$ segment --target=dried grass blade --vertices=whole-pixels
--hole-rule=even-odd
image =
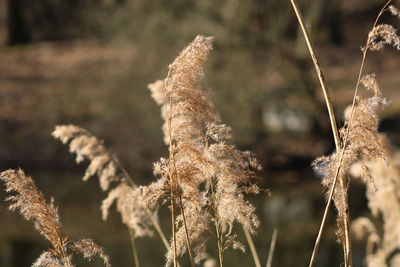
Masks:
[[[328,111],[332,130],[337,151],[341,150],[340,149],[341,145],[339,134],[333,109],[325,79],[323,73],[321,69],[308,32],[303,19],[300,11],[297,4],[296,0],[291,0],[291,3],[297,18],[303,34],[310,54],[321,85]],[[318,251],[322,234],[326,220],[332,197],[337,183],[338,175],[336,176],[330,192],[319,231],[314,247],[309,266],[312,267],[315,261],[316,255]],[[349,228],[350,224],[348,210],[343,219],[344,230],[345,234],[344,253],[344,258],[345,266],[351,267],[351,248],[350,241]],[[340,184],[341,190],[345,189],[346,185],[342,178],[340,180]],[[345,198],[345,205],[348,206],[347,202],[347,198]],[[339,164],[337,173],[338,174],[340,166]],[[344,155],[344,148],[343,153]]]

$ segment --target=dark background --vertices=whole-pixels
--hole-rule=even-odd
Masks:
[[[205,84],[212,89],[214,101],[224,121],[234,129],[237,147],[254,151],[264,167],[259,180],[261,187],[270,189],[271,196],[263,195],[254,198],[262,224],[255,240],[261,259],[265,261],[273,228],[279,229],[273,266],[307,266],[324,208],[324,200],[319,178],[311,171],[310,164],[317,156],[332,153],[334,145],[326,110],[314,70],[289,2],[281,0],[226,0],[222,1],[152,0],[44,0],[40,1],[18,0],[0,0],[0,166],[2,170],[20,167],[33,176],[39,187],[48,197],[53,196],[58,204],[63,224],[63,233],[72,239],[92,237],[110,253],[112,266],[132,266],[131,250],[127,231],[115,211],[107,222],[102,222],[99,207],[105,194],[101,192],[95,178],[86,183],[81,181],[86,164],[76,165],[68,149],[50,136],[55,125],[72,123],[84,127],[103,140],[110,149],[116,153],[138,184],[148,184],[153,180],[152,163],[167,152],[162,140],[160,111],[146,88],[147,84],[166,76],[168,65],[197,34],[216,36],[215,46],[207,65]],[[347,0],[299,1],[325,72],[339,124],[343,124],[343,110],[350,104],[361,60],[361,48],[383,2],[374,0],[365,1]],[[0,206],[0,266],[28,267],[48,244],[17,214],[7,211],[7,202],[1,201]],[[394,146],[399,144],[399,95],[396,90],[400,81],[398,56],[393,49],[387,48],[384,53],[369,54],[366,65],[366,72],[376,72],[384,94],[392,99],[392,105],[381,113],[381,130],[387,133]],[[335,212],[331,211],[318,259],[318,266],[340,266],[341,250],[335,242]],[[164,251],[159,239],[144,238],[137,241],[143,266],[163,266]],[[363,184],[353,181],[350,190],[350,210],[352,218],[368,214]],[[236,251],[227,251],[226,266],[253,266],[250,253],[244,255]],[[361,266],[364,255],[363,243],[354,241],[354,266]],[[169,233],[167,210],[161,210],[164,230]],[[384,15],[383,22],[397,23],[396,19]],[[210,254],[216,258],[215,245],[210,241]],[[78,259],[78,266],[98,266],[99,262],[81,264]],[[0,198],[6,197],[2,189]]]

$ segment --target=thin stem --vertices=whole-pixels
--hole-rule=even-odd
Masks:
[[[337,128],[336,121],[332,105],[324,76],[319,64],[317,57],[308,32],[303,20],[301,13],[295,0],[291,0],[291,3],[294,10],[303,34],[310,54],[323,92],[329,115],[330,121],[335,143],[336,149],[339,152],[341,145],[339,134]],[[345,194],[344,200],[346,209],[345,215],[343,217],[343,221],[345,237],[345,241],[343,245],[344,253],[344,262],[346,267],[351,267],[351,244],[349,232],[349,227],[350,223],[348,207],[347,195]],[[329,197],[328,202],[325,209],[324,214],[317,238],[314,247],[309,267],[312,267],[315,261],[316,256],[320,243],[322,234],[326,220],[326,219],[335,187],[337,183],[338,171],[334,180]],[[345,192],[346,189],[346,184],[344,178],[340,180],[340,189]],[[341,167],[338,165],[338,169]],[[344,148],[343,151],[344,154]]]
[[[223,255],[222,240],[219,228],[219,224],[217,223],[215,223],[217,237],[217,241],[218,251],[219,261],[220,267],[223,267]]]
[[[277,237],[278,231],[279,230],[275,228],[272,235],[269,251],[267,260],[266,267],[271,267],[272,263],[272,261],[276,244]]]
[[[63,260],[66,267],[71,267],[70,262],[68,258],[68,254],[67,253],[65,244],[62,240],[60,233],[57,233],[58,239],[58,248],[56,247],[54,247]]]
[[[248,242],[252,255],[254,262],[256,267],[261,267],[260,261],[258,255],[252,238],[250,233],[247,228],[243,227],[243,228],[247,242]]]
[[[151,220],[153,225],[167,250],[169,249],[169,245],[165,235],[156,217],[148,207],[146,210]],[[118,158],[114,155],[112,153],[111,157],[122,172],[125,178],[127,183],[133,188],[136,188],[137,186],[134,182],[131,176],[128,172],[120,162]]]
[[[150,218],[153,224],[163,243],[167,250],[169,247],[169,245],[165,235],[162,230],[160,225],[157,219],[153,214],[149,214],[151,215]],[[149,210],[147,211],[150,213],[152,213]]]
[[[136,245],[136,241],[135,237],[134,232],[131,228],[128,227],[132,247],[132,251],[135,265],[135,267],[140,267],[140,263],[138,254]]]
[[[174,267],[177,267],[177,254],[176,235],[175,214],[174,206],[175,200],[174,192],[176,185],[175,179],[173,179],[173,172],[172,174],[170,167],[168,173],[170,191],[171,211],[171,224],[172,228],[173,246],[173,258]],[[165,105],[168,126],[169,142],[169,156],[171,160],[175,163],[174,155],[172,151],[172,136],[171,129],[172,119],[168,112],[168,108],[167,107],[168,105]],[[169,98],[169,109],[173,108],[172,107],[172,103],[170,99]],[[164,86],[165,94],[166,95],[167,95],[165,87]],[[174,164],[174,169],[176,173],[176,167]]]
[[[349,136],[349,133],[352,126],[353,120],[354,109],[357,97],[363,71],[368,50],[368,44],[371,38],[368,36],[365,47],[363,49],[361,66],[358,74],[356,86],[352,102],[350,117],[346,131],[345,137],[344,139],[343,148],[342,152],[340,156],[340,161],[341,163],[344,156],[345,151]],[[349,218],[348,208],[345,214],[347,221],[347,225],[345,225],[345,238],[346,246],[350,249],[350,240],[349,227],[348,227],[350,219]],[[387,7],[392,0],[388,0],[382,8],[379,13],[373,25],[372,29],[375,28],[381,15],[385,12]],[[351,250],[348,250],[345,256],[345,266],[351,266]],[[341,186],[343,189],[345,185],[343,185],[344,181],[340,178]],[[338,171],[336,176],[338,176],[339,171],[341,164],[337,167]],[[346,202],[346,208],[348,205]],[[337,177],[334,178],[337,179]],[[346,263],[347,260],[347,265]]]
[[[163,232],[157,218],[152,214],[151,214],[150,219],[151,219],[153,224],[161,239],[164,245],[167,250],[169,249],[169,244],[164,233]],[[177,267],[180,267],[180,265],[178,261],[177,263]]]
[[[171,187],[171,197],[174,197],[173,191],[177,188],[179,188],[179,176],[176,165],[175,155],[172,149],[172,133],[171,131],[172,119],[169,112],[172,108],[172,102],[169,98],[169,111],[166,104],[166,110],[168,127],[169,143],[169,156],[171,161],[173,165],[173,170],[169,172],[170,183],[174,183]],[[192,267],[195,266],[191,248],[188,230],[184,211],[182,198],[179,192],[179,202],[178,204],[181,211],[182,216],[184,225],[186,241],[187,248],[191,264]],[[173,238],[174,244],[174,265],[176,260],[176,238],[174,234]],[[171,202],[175,201],[171,198]]]
[[[349,135],[349,131],[352,125],[353,119],[354,108],[358,92],[364,67],[367,54],[368,50],[368,44],[370,40],[370,37],[368,36],[365,46],[362,50],[363,54],[362,55],[362,60],[360,68],[358,75],[357,81],[352,103],[350,117],[344,141],[344,144],[347,144],[348,139]],[[387,10],[387,6],[392,2],[392,0],[388,0],[384,6],[383,6],[378,15],[371,29],[375,28],[382,14]]]
[[[171,226],[172,230],[173,246],[173,261],[174,267],[177,267],[177,258],[176,253],[177,249],[176,244],[176,233],[175,218],[174,201],[174,195],[172,189],[171,191]]]
[[[111,157],[115,163],[122,172],[127,182],[131,187],[136,188],[137,186],[134,182],[132,177],[131,176],[125,168],[121,163],[118,158],[118,157],[113,154],[111,154]]]
[[[337,179],[339,171],[338,167],[336,170],[335,178],[331,187],[328,199],[325,208],[321,224],[320,225],[319,231],[316,239],[310,261],[309,266],[310,267],[314,266],[317,254],[321,240],[322,235],[326,221],[328,212],[331,205],[331,201],[333,196],[334,190],[337,183],[338,179]],[[342,157],[340,157],[339,164],[340,167],[340,165]]]
[[[337,151],[340,147],[340,139],[337,127],[333,107],[330,98],[329,93],[324,76],[322,71],[316,54],[309,35],[308,31],[306,27],[302,16],[297,4],[296,0],[290,0],[297,18],[303,34],[310,54],[322,89],[326,104],[329,115],[332,131]]]
[[[185,213],[184,211],[182,199],[181,195],[179,195],[179,204],[183,220],[184,227],[185,231],[186,243],[190,260],[191,264],[191,267],[193,267],[195,266],[193,256],[191,249],[190,241],[189,237],[188,232],[186,221]]]
[[[369,37],[368,36],[365,46],[362,51],[363,51],[362,60],[360,68],[358,75],[356,86],[352,102],[351,113],[343,144],[343,148],[340,155],[338,166],[336,170],[334,181],[329,194],[323,217],[312,255],[309,266],[311,267],[314,265],[316,256],[319,246],[324,226],[326,221],[328,210],[329,210],[335,187],[337,183],[340,168],[344,155],[349,136],[349,131],[352,125],[354,109],[355,104],[362,75],[368,50]],[[380,11],[374,23],[372,28],[376,27],[378,21],[381,16],[387,9],[386,9],[389,4],[393,0],[388,0]],[[345,256],[347,256],[351,264],[351,254]],[[350,241],[347,238],[346,241]]]
[[[215,206],[215,201],[214,184],[211,177],[210,176],[209,181],[211,191],[212,209],[213,211],[214,223],[216,231],[217,243],[218,249],[219,263],[220,267],[223,267],[223,249],[222,238],[220,230],[219,220]],[[208,146],[208,142],[206,139],[205,144],[206,142],[206,146]]]

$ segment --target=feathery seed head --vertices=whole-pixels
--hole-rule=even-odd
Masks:
[[[41,255],[39,257],[32,265],[32,267],[63,267],[68,266],[73,267],[72,263],[71,262],[71,257],[68,257],[69,265],[68,265],[62,260],[58,258],[57,257],[53,252],[49,251],[43,251]]]
[[[389,154],[383,143],[379,140],[378,127],[379,121],[377,111],[387,103],[382,96],[374,74],[362,77],[361,83],[368,89],[373,92],[373,96],[368,98],[358,98],[355,104],[353,111],[349,108],[345,113],[345,126],[339,131],[343,140],[347,133],[348,138],[344,153],[342,148],[328,156],[320,157],[313,162],[313,167],[325,175],[321,183],[326,188],[327,196],[334,180],[336,175],[341,179],[347,181],[346,173],[355,161],[381,160],[389,162]],[[345,216],[346,210],[347,187],[343,188],[336,188],[333,196],[333,200],[338,212],[338,236],[340,243],[344,238],[343,231],[344,227],[342,218]],[[369,168],[363,167],[365,181],[371,180],[368,169]],[[339,167],[339,160],[343,151],[343,157]]]
[[[20,169],[18,170],[9,170],[5,171],[0,174],[0,179],[5,183],[7,192],[16,192],[16,195],[10,196],[6,199],[12,202],[9,207],[10,210],[17,211],[27,220],[33,222],[36,230],[56,247],[63,243],[60,233],[61,224],[57,208],[54,203],[54,199],[51,199],[50,203],[47,203],[43,195],[36,186],[32,178],[28,176]]]
[[[388,45],[392,46],[398,50],[400,50],[400,38],[397,34],[397,30],[391,25],[386,24],[382,24],[373,28],[370,32],[368,36],[368,41],[365,49],[373,51],[381,51],[384,47],[384,46]]]
[[[97,256],[101,258],[103,262],[106,267],[111,267],[111,265],[109,262],[109,258],[107,254],[105,253],[103,248],[95,243],[92,239],[82,239],[72,243],[70,246],[71,249],[76,252],[82,254],[83,257],[89,261],[93,260],[93,258]]]
[[[8,170],[0,173],[0,179],[5,183],[7,192],[14,192],[17,194],[6,198],[13,203],[8,207],[12,210],[18,210],[24,219],[32,221],[36,230],[52,244],[53,249],[42,252],[38,259],[33,263],[32,267],[73,267],[72,260],[72,256],[68,253],[69,243],[66,237],[62,237],[60,232],[61,224],[57,209],[52,198],[50,203],[47,203],[43,195],[36,186],[32,178],[26,175],[21,169],[17,170]],[[86,239],[77,242],[73,242],[72,249],[75,249],[83,254],[85,258],[91,259],[94,255],[98,255],[103,259],[106,266],[111,266],[108,261],[108,257],[102,248],[97,245],[91,240]]]
[[[117,170],[118,170],[117,165],[113,157],[105,147],[102,141],[98,139],[83,128],[73,125],[61,125],[56,127],[52,134],[56,138],[61,140],[65,144],[69,142],[70,152],[76,154],[76,161],[79,163],[86,159],[90,161],[90,164],[85,173],[83,180],[86,181],[91,177],[97,174],[99,178],[100,185],[103,191],[107,190],[112,182],[122,180],[121,175],[118,175]]]
[[[96,174],[99,178],[100,187],[103,191],[107,191],[110,187],[111,183],[115,182],[116,186],[109,192],[107,198],[103,200],[101,207],[102,216],[105,221],[108,216],[110,208],[115,201],[118,212],[122,215],[121,216],[123,223],[133,230],[135,237],[148,236],[152,236],[154,232],[150,229],[152,225],[150,216],[153,215],[148,211],[148,207],[144,203],[144,199],[140,198],[142,195],[137,195],[130,196],[130,192],[135,190],[136,186],[130,179],[129,175],[120,164],[117,158],[110,153],[104,145],[103,142],[84,129],[74,125],[65,125],[61,126],[56,126],[55,130],[52,134],[54,137],[59,139],[65,144],[69,142],[70,151],[77,154],[77,163],[87,159],[90,163],[83,178],[84,182]]]
[[[400,11],[395,6],[391,5],[389,6],[389,10],[392,15],[397,17],[400,18]]]

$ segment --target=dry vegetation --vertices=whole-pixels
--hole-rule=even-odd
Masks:
[[[240,241],[238,228],[243,228],[255,265],[262,266],[251,236],[262,230],[254,205],[248,199],[248,195],[265,192],[256,185],[257,172],[262,168],[252,152],[238,150],[232,143],[232,129],[223,123],[211,99],[210,91],[203,84],[204,68],[213,47],[214,38],[199,35],[186,47],[170,65],[167,77],[148,86],[154,99],[161,107],[161,113],[165,122],[162,128],[165,142],[168,147],[168,156],[154,163],[153,170],[157,179],[149,185],[139,187],[114,154],[107,149],[102,141],[83,128],[73,125],[56,126],[52,135],[64,144],[68,144],[70,152],[76,154],[76,162],[90,161],[82,180],[86,181],[93,176],[98,176],[100,188],[108,194],[100,206],[104,221],[108,218],[110,207],[114,204],[130,234],[135,265],[140,267],[140,256],[137,250],[137,239],[145,236],[152,237],[157,233],[166,249],[166,266],[179,266],[183,256],[188,255],[191,266],[224,266],[224,253],[230,248],[246,251],[246,245]],[[327,204],[309,266],[314,266],[329,207],[332,200],[337,210],[337,238],[343,249],[343,262],[345,267],[352,267],[352,257],[349,204],[347,198],[350,177],[358,176],[367,186],[367,196],[373,216],[382,215],[384,229],[380,232],[369,218],[358,218],[351,225],[357,238],[367,237],[365,262],[370,267],[388,266],[393,267],[400,265],[400,190],[398,157],[391,151],[388,139],[378,132],[379,121],[378,112],[390,102],[383,96],[374,74],[364,75],[364,64],[368,51],[380,51],[388,45],[400,50],[400,38],[394,25],[378,24],[382,13],[389,12],[398,18],[400,13],[388,1],[379,14],[367,38],[366,44],[362,49],[363,57],[352,104],[345,112],[343,127],[337,132],[335,120],[331,118],[337,149],[331,155],[320,157],[312,165],[321,174],[323,187],[327,197]],[[51,243],[53,248],[43,252],[32,266],[72,266],[72,252],[81,253],[88,261],[98,255],[106,266],[110,266],[109,260],[103,249],[90,239],[83,239],[73,242],[61,235],[61,224],[57,208],[52,200],[48,203],[31,178],[25,175],[22,170],[9,170],[1,173],[0,178],[5,184],[7,192],[16,192],[7,199],[11,201],[10,210],[17,210],[25,219],[33,222],[36,230]],[[164,207],[169,208],[171,238],[167,238],[159,222],[158,211]],[[276,237],[275,233],[266,265],[271,266]],[[357,93],[361,84],[369,91],[370,97],[362,97]],[[326,87],[317,59],[313,55],[322,87]],[[210,257],[207,249],[213,241],[219,253]],[[332,106],[327,97],[328,108]],[[314,53],[310,42],[310,53]],[[304,28],[307,42],[308,37]]]
[[[105,266],[110,266],[108,257],[105,253],[102,247],[98,246],[92,239],[83,239],[71,242],[67,237],[62,236],[61,231],[61,222],[58,213],[58,208],[55,206],[53,198],[48,204],[43,195],[36,186],[32,178],[28,176],[21,170],[8,170],[0,173],[0,178],[5,184],[7,192],[15,192],[16,194],[8,197],[7,200],[13,202],[9,207],[10,210],[16,210],[27,220],[32,221],[36,230],[46,239],[50,242],[53,248],[43,252],[32,266],[37,267],[57,266],[73,267],[71,252],[81,253],[84,257],[90,261],[96,256],[102,257]]]

